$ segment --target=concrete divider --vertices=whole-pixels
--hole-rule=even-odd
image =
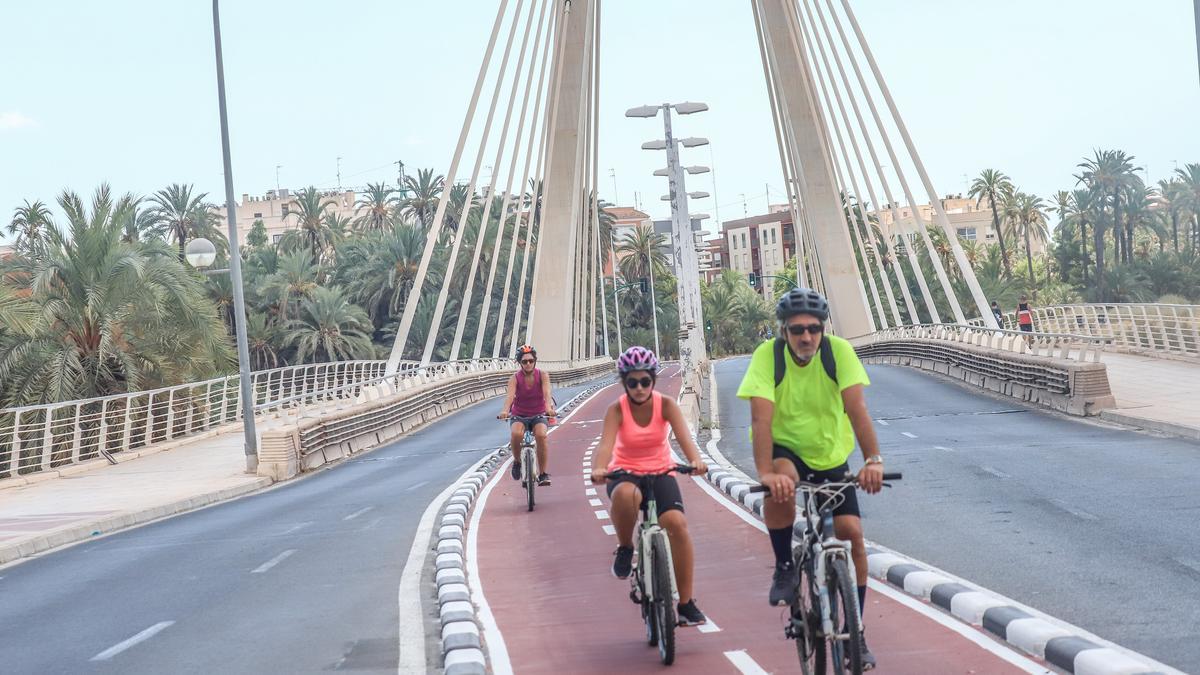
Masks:
[[[1102,410],[1115,407],[1105,364],[1018,353],[968,344],[932,339],[910,339],[884,340],[856,346],[856,351],[865,363],[879,363],[908,366],[948,376],[987,390],[1070,414],[1082,416],[1099,415]]]
[[[302,472],[388,442],[442,415],[485,399],[503,394],[512,371],[502,372],[492,371],[460,374],[411,384],[398,392],[373,398],[365,397],[357,405],[317,417],[301,417],[295,424],[264,432],[260,443],[258,474],[277,480],[287,480]],[[605,359],[572,364],[546,371],[555,385],[564,386],[586,381],[612,372],[612,361]]]

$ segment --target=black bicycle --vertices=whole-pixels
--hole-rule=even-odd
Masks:
[[[786,638],[795,639],[802,672],[806,675],[825,674],[827,660],[833,673],[861,675],[863,669],[860,640],[861,622],[857,598],[855,569],[851,553],[851,543],[835,537],[832,512],[844,499],[844,491],[859,484],[856,476],[847,473],[845,481],[818,483],[798,481],[795,488],[804,494],[805,529],[800,546],[793,547],[793,563],[800,576],[799,588],[791,606],[790,619],[785,628]],[[884,481],[902,479],[902,473],[884,473]],[[770,493],[769,487],[758,485],[749,490],[753,493]]]
[[[642,491],[644,504],[636,544],[637,557],[631,577],[630,599],[640,607],[649,646],[658,646],[661,661],[665,665],[672,665],[675,655],[674,631],[677,625],[676,608],[679,598],[673,567],[669,537],[659,523],[653,479],[670,473],[691,474],[694,469],[689,465],[678,464],[671,471],[655,474],[636,474],[623,470],[607,473],[607,479],[615,479],[624,476],[637,476],[637,487]]]

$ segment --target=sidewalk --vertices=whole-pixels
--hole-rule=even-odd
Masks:
[[[240,422],[192,439],[180,439],[145,448],[132,455],[115,454],[119,464],[96,463],[59,477],[36,480],[24,485],[14,482],[0,484],[0,565],[61,546],[247,494],[270,485],[272,479],[247,473]],[[263,416],[256,420],[260,438],[263,431],[295,422],[297,410],[287,414]],[[339,401],[327,406],[305,408],[305,417],[348,405],[353,401]]]
[[[1100,359],[1107,367],[1109,382],[1117,404],[1116,409],[1103,411],[1100,417],[1110,421],[1188,438],[1200,440],[1200,362],[1165,359],[1118,353],[1105,352]]]

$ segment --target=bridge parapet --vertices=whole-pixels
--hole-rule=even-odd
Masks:
[[[1047,306],[1032,309],[1035,330],[1079,334],[1100,338],[1105,349],[1163,356],[1200,358],[1200,305],[1152,303],[1096,303]],[[1007,328],[1017,329],[1015,313],[1004,314],[1004,323]],[[981,326],[981,319],[974,319],[968,323]]]
[[[1089,337],[1081,336],[1028,333],[945,325],[927,325],[885,330],[854,341],[856,351],[865,362],[903,365],[938,373],[990,391],[1074,415],[1098,415],[1102,410],[1116,406],[1108,378],[1106,366],[1098,361],[1098,350]]]

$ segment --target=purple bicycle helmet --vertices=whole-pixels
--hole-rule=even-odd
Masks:
[[[652,351],[640,346],[631,346],[617,360],[618,371],[621,376],[634,371],[647,371],[651,373],[657,373],[659,365],[658,359]]]

